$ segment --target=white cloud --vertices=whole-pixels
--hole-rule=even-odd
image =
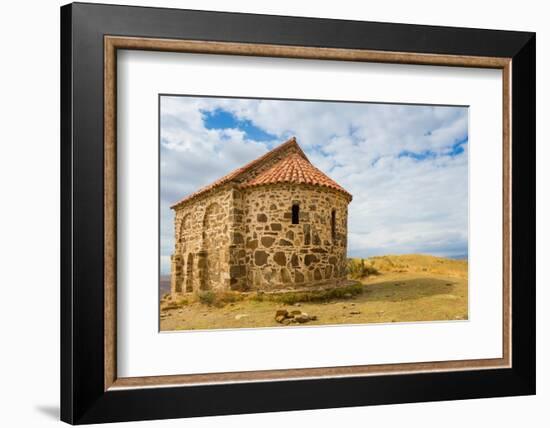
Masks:
[[[161,248],[163,274],[169,271],[167,259],[173,244],[172,214],[168,208],[170,204],[258,156],[293,134],[313,163],[353,194],[354,198],[349,208],[349,255],[366,256],[373,254],[420,252],[444,255],[463,254],[467,251],[468,169],[466,143],[463,152],[448,156],[452,146],[468,137],[467,109],[451,107],[345,103],[176,97],[163,97],[161,107]],[[242,126],[222,129],[206,129],[204,122],[204,112],[212,112],[221,108],[277,137],[275,141],[258,141],[248,138]],[[402,153],[428,153],[432,155],[422,160],[416,160]]]

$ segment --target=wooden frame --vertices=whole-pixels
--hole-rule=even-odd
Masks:
[[[105,327],[105,389],[166,385],[182,385],[200,383],[211,383],[319,377],[354,376],[380,374],[509,367],[511,362],[510,347],[511,330],[510,307],[510,231],[508,227],[510,219],[510,164],[509,160],[510,140],[510,58],[415,54],[344,49],[335,49],[236,43],[105,36],[105,172]],[[503,202],[504,223],[503,238],[503,268],[504,272],[503,291],[503,357],[499,359],[487,359],[401,364],[374,365],[227,373],[129,378],[116,378],[116,279],[114,273],[116,269],[116,87],[116,53],[118,49],[133,49],[170,52],[261,56],[369,62],[378,62],[489,68],[501,69],[503,74],[503,169],[504,173]]]
[[[62,8],[62,189],[64,197],[62,227],[62,420],[79,423],[307,408],[534,393],[534,257],[520,258],[521,253],[534,253],[534,204],[534,34],[355,22],[184,11],[96,5],[74,4]],[[503,358],[497,359],[301,369],[136,378],[116,378],[116,53],[117,49],[125,49],[299,58],[496,68],[503,71],[503,225]],[[238,391],[251,398],[258,390],[280,387],[283,381],[293,380],[298,387],[297,401],[276,397],[273,402],[250,405],[226,398]],[[91,227],[100,237],[91,237],[83,230],[83,208],[101,214]],[[236,19],[241,20],[241,34],[225,36],[217,31]],[[206,394],[227,399],[215,409],[196,401]],[[120,28],[108,28],[101,19],[105,14],[121,16]],[[314,387],[323,389],[328,395],[325,401],[308,397],[306,392]],[[292,29],[293,39],[282,42],[276,29],[281,25]],[[145,397],[170,409],[128,407],[144,402]],[[418,395],[406,394],[395,389],[398,379],[409,384]],[[77,59],[73,54],[85,43],[92,43],[95,49]],[[369,390],[368,394],[357,396],[336,394],[347,385],[358,392]],[[91,97],[87,84],[101,85],[104,98]],[[361,46],[367,33],[382,39],[371,46]],[[145,16],[153,18],[153,29],[140,28],[138,23]],[[425,35],[434,42],[415,47],[415,35]],[[103,358],[86,357],[82,349],[90,347]],[[477,38],[482,36],[492,48],[477,47]],[[162,30],[170,23],[181,24],[174,32]],[[521,134],[522,151],[511,141]],[[94,154],[87,166],[83,162],[83,153]],[[197,22],[201,24],[189,31],[184,23]],[[100,294],[103,299],[83,300],[94,293]],[[356,35],[342,39],[343,28]],[[93,250],[83,250],[81,242],[91,243]],[[185,398],[187,404],[178,407],[176,397]],[[371,388],[381,386],[385,392],[377,395]],[[263,25],[260,33],[249,32],[256,25]],[[522,205],[512,213],[512,206],[517,200]],[[92,278],[80,276],[92,268]],[[325,37],[322,47],[317,42],[316,37]],[[84,138],[85,131],[93,130],[93,136]],[[88,21],[86,29],[80,25],[85,16]],[[444,391],[451,381],[454,391]],[[383,34],[392,36],[388,46]],[[512,182],[512,159],[516,178]],[[85,72],[81,67],[93,67]]]

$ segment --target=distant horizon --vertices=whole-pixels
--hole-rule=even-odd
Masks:
[[[468,253],[468,107],[368,103],[176,96],[160,96],[160,257],[161,274],[169,274],[170,258],[174,245],[172,204],[197,190],[258,157],[294,136],[312,163],[354,196],[349,208],[348,227],[348,257],[366,258],[381,255],[425,254],[449,258],[466,258]]]
[[[468,253],[458,254],[451,254],[447,255],[435,254],[424,252],[416,252],[414,253],[379,253],[368,255],[352,255],[348,254],[346,258],[358,258],[367,259],[376,257],[395,256],[410,256],[415,255],[428,256],[442,258],[458,260],[459,259],[468,259]]]

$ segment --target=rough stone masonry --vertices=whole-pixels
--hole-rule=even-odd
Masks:
[[[353,196],[318,169],[313,166],[294,137],[264,155],[179,201],[171,207],[175,212],[175,246],[171,261],[171,295],[204,290],[269,291],[325,285],[339,285],[346,277],[347,223],[348,206]]]

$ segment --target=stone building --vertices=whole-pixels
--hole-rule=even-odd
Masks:
[[[201,290],[261,290],[265,291],[341,283],[346,277],[347,215],[352,196],[338,184],[312,165],[294,137],[264,155],[179,201],[171,207],[175,213],[175,246],[171,261],[171,293],[176,294]]]

